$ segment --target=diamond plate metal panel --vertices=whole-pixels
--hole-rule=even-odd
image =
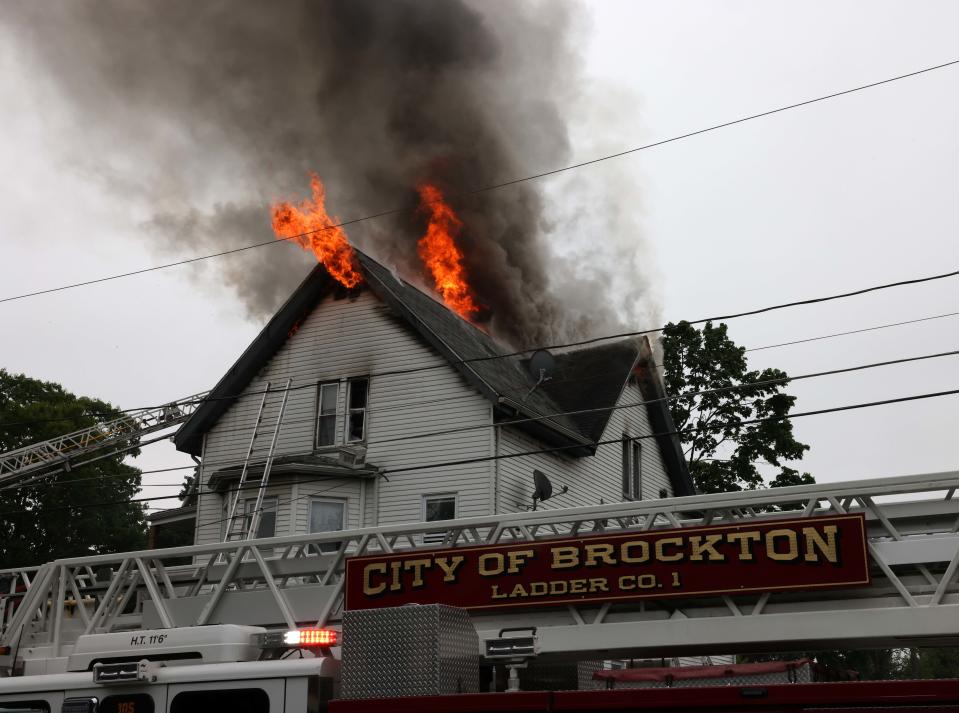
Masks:
[[[343,620],[342,657],[342,694],[344,698],[370,698],[479,692],[479,639],[469,616],[464,610],[442,605],[422,605],[345,612]]]

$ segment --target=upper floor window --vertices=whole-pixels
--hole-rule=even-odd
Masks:
[[[347,440],[351,442],[363,441],[366,437],[367,411],[369,384],[369,380],[364,378],[349,380],[348,401]]]
[[[319,390],[318,421],[316,446],[330,446],[335,444],[337,415],[337,406],[339,386],[338,382],[320,383]]]
[[[642,455],[641,442],[624,434],[621,443],[622,460],[621,467],[621,482],[623,498],[637,500],[642,499]]]
[[[358,443],[366,440],[368,421],[369,378],[357,378],[342,381],[345,392],[345,411],[341,408],[340,395],[341,382],[320,383],[318,391],[316,447],[321,448],[333,446],[344,443]]]

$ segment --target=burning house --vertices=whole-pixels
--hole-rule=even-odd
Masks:
[[[692,494],[692,485],[673,427],[646,339],[624,339],[556,353],[549,362],[549,374],[531,368],[527,356],[512,354],[483,330],[346,242],[343,261],[327,246],[319,264],[268,323],[175,437],[177,449],[199,457],[196,544],[215,542],[227,538],[227,509],[246,460],[254,489],[268,454],[274,458],[256,535],[264,537],[513,512],[531,507],[534,469],[546,475],[558,490],[547,507],[563,507]],[[239,512],[253,512],[257,491],[240,492]],[[271,444],[284,396],[287,400],[273,448]]]

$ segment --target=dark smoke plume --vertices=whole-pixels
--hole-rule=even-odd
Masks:
[[[339,2],[216,0],[6,2],[0,15],[26,50],[34,53],[77,110],[76,134],[69,138],[78,162],[120,196],[141,199],[149,212],[146,233],[165,254],[189,255],[232,248],[269,239],[269,202],[308,194],[308,172],[315,169],[328,188],[328,208],[343,220],[406,205],[409,212],[348,227],[350,240],[415,281],[428,284],[414,255],[423,220],[415,214],[415,186],[424,178],[442,186],[466,224],[462,239],[468,273],[480,301],[489,308],[491,331],[518,347],[611,331],[635,318],[641,288],[630,276],[636,249],[613,251],[619,265],[554,249],[566,239],[563,222],[550,221],[541,183],[526,183],[466,196],[473,189],[559,166],[570,160],[565,117],[578,99],[578,33],[584,19],[577,7],[559,3],[468,3],[457,0],[343,0]],[[221,259],[203,267],[205,278],[229,282],[257,319],[271,313],[310,267],[313,258],[283,243]],[[627,286],[610,295],[611,274],[618,269]],[[586,241],[603,243],[602,225]]]

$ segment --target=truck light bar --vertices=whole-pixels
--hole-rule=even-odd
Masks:
[[[316,646],[335,646],[338,642],[338,634],[337,630],[310,628],[287,631],[284,635],[284,643],[293,646],[305,647]]]
[[[253,643],[263,649],[278,648],[326,648],[339,645],[339,634],[338,630],[319,628],[305,628],[292,630],[268,632],[254,636]]]

